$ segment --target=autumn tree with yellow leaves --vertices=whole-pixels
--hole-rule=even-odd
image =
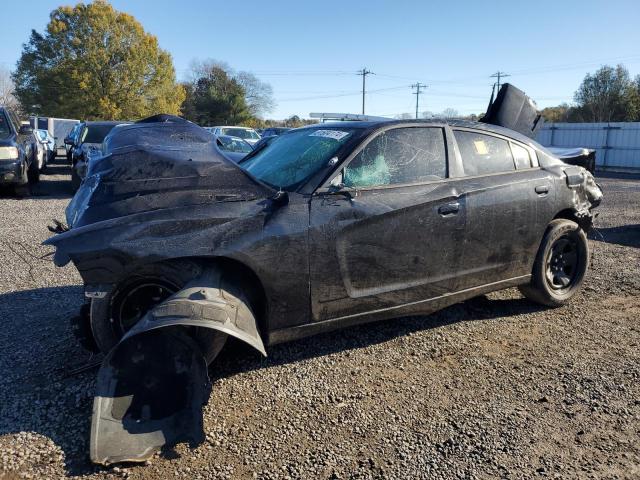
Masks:
[[[184,88],[176,82],[175,72],[170,54],[159,47],[156,37],[144,31],[143,27],[133,16],[116,10],[104,0],[97,0],[90,4],[80,3],[73,7],[62,6],[52,11],[44,35],[32,30],[29,42],[25,44],[13,76],[16,94],[26,112],[57,117],[88,119],[136,119],[158,113],[178,114],[185,95]]]

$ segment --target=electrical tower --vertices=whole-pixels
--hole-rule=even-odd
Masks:
[[[366,87],[365,89],[366,81],[366,76],[374,73],[370,71],[365,68],[364,68],[356,74],[363,76],[362,77],[362,113],[364,116],[365,112],[365,101]]]
[[[496,83],[497,87],[496,91],[499,91],[500,89],[500,79],[505,77],[509,77],[511,75],[504,73],[506,72],[497,71],[497,72],[490,76],[490,78],[497,78],[497,82]]]
[[[422,88],[426,88],[428,86],[417,81],[417,83],[412,85],[411,84],[411,88],[417,90],[412,94],[416,95],[416,105],[415,118],[418,119],[419,105],[419,98],[421,91]]]

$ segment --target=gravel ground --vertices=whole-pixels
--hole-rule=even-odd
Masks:
[[[71,265],[60,270],[40,257],[49,251],[39,243],[49,236],[46,226],[52,218],[61,218],[70,196],[68,171],[60,165],[53,166],[29,199],[15,199],[0,191],[0,428],[0,479],[78,477],[93,478],[514,478],[640,478],[640,179],[622,176],[599,178],[606,195],[592,237],[593,264],[582,292],[571,305],[551,311],[528,303],[513,289],[484,296],[425,317],[396,320],[346,330],[272,348],[268,360],[237,343],[226,350],[212,368],[213,393],[205,410],[206,443],[192,449],[185,444],[153,458],[149,465],[108,468],[94,467],[88,460],[88,433],[96,371],[73,372],[93,359],[72,338],[68,318],[76,313],[82,300],[81,280]]]

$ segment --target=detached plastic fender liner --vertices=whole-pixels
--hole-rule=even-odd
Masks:
[[[251,345],[266,356],[265,348],[258,332],[254,315],[246,302],[223,287],[220,271],[210,270],[191,282],[184,288],[148,312],[107,355],[98,374],[97,391],[94,401],[90,443],[90,455],[93,462],[105,465],[121,462],[141,462],[147,460],[159,449],[183,441],[198,444],[204,440],[202,409],[209,396],[210,384],[207,372],[207,363],[199,345],[183,326],[210,328],[233,336]]]
[[[254,315],[246,301],[237,297],[222,285],[221,272],[214,270],[209,270],[163,302],[159,304],[144,316],[125,336],[123,340],[146,331],[171,326],[180,325],[214,329],[235,337],[247,343],[257,349],[262,355],[267,356],[265,348],[257,328],[257,323]]]
[[[207,364],[195,341],[182,329],[168,328],[144,333],[122,341],[107,355],[98,374],[96,395],[94,399],[90,441],[90,458],[95,463],[106,465],[121,462],[142,462],[152,457],[158,449],[186,441],[193,447],[204,441],[202,410],[208,399],[211,387],[207,372]]]

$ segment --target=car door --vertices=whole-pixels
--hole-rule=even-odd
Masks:
[[[315,322],[388,309],[442,295],[451,291],[460,253],[458,246],[464,230],[464,206],[458,202],[458,192],[447,179],[447,140],[444,127],[391,127],[370,138],[354,151],[331,181],[341,187],[321,189],[313,195],[310,204],[310,270],[312,313]]]
[[[462,245],[461,266],[455,287],[457,291],[519,277],[529,274],[541,239],[552,212],[554,192],[550,174],[539,168],[533,149],[511,138],[489,132],[470,129],[455,129],[454,134],[461,159],[463,175],[456,183],[466,206],[466,227]]]

